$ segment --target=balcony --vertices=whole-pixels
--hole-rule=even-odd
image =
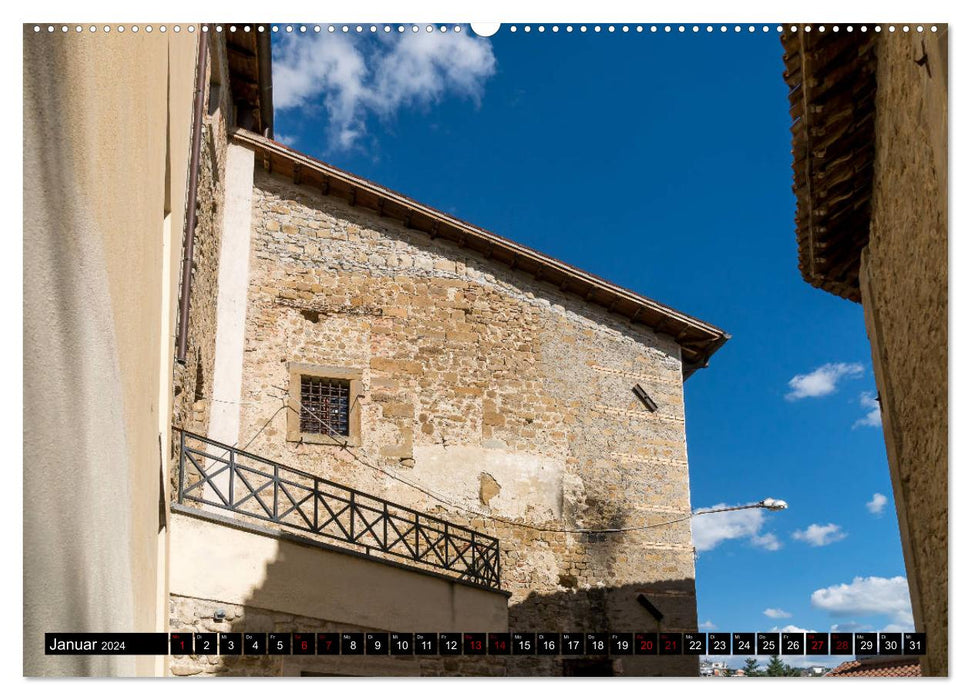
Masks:
[[[285,530],[309,534],[309,539],[322,545],[387,563],[397,561],[409,568],[439,575],[491,591],[500,591],[500,560],[498,539],[461,526],[373,496],[189,432],[180,431],[180,449],[178,483],[178,510],[185,512],[203,507],[207,510],[226,511],[230,517],[268,522]]]

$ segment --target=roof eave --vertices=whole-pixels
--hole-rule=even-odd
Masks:
[[[813,34],[801,31],[782,33],[785,67],[784,78],[789,87],[792,145],[793,191],[798,202],[795,220],[799,267],[804,280],[815,287],[854,301],[860,301],[859,278],[860,253],[868,241],[874,158],[874,141],[876,36],[839,33]]]
[[[237,129],[233,136],[235,141],[257,152],[257,161],[265,170],[282,173],[302,185],[315,186],[324,193],[346,196],[352,205],[377,211],[379,215],[399,219],[409,228],[420,230],[434,238],[446,238],[460,246],[481,253],[494,260],[556,286],[562,291],[627,318],[630,322],[647,326],[674,339],[682,349],[683,376],[685,380],[696,370],[707,366],[711,357],[731,336],[721,329],[556,259],[427,206],[382,186],[347,172],[247,130]]]

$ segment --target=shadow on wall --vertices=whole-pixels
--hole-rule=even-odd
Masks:
[[[375,662],[365,656],[296,655],[291,647],[291,655],[268,654],[269,634],[277,632],[290,633],[299,632],[314,635],[321,632],[364,632],[379,631],[372,627],[365,627],[298,615],[291,612],[266,607],[268,600],[276,599],[285,605],[290,601],[280,595],[281,590],[294,589],[294,598],[308,599],[325,598],[333,594],[332,586],[315,581],[310,575],[304,581],[294,580],[294,564],[282,552],[266,568],[261,584],[240,603],[173,595],[170,600],[171,631],[183,631],[239,635],[232,641],[239,646],[236,654],[173,656],[169,674],[177,676],[245,676],[272,677],[292,675],[351,676],[419,676],[417,669],[404,664],[389,665],[390,657],[383,657]],[[246,653],[246,634],[257,634],[264,651],[260,654]],[[229,572],[213,568],[212,576],[225,576]],[[413,658],[405,660],[415,665]],[[329,556],[321,551],[320,556]]]
[[[290,538],[252,532],[248,523],[237,527],[177,513],[175,527],[181,531],[172,544],[184,557],[173,572],[173,593],[191,592],[201,597],[171,596],[170,625],[173,631],[243,634],[281,632],[416,632],[505,631],[507,626],[507,597],[501,594],[355,554],[313,546]],[[420,675],[503,675],[501,664],[479,659],[442,659],[438,657],[392,656],[387,653],[381,656],[277,655],[184,656],[172,659],[171,673],[178,676],[211,675],[277,676],[289,675],[415,676]]]
[[[237,655],[172,657],[171,674],[179,676],[213,675],[240,676],[588,676],[698,676],[698,656],[575,656],[412,656],[244,655]],[[423,627],[413,622],[415,607],[443,604],[441,600],[423,602],[410,595],[399,595],[378,618],[389,620],[383,629],[350,622],[374,611],[365,609],[356,613],[342,605],[349,621],[325,620],[267,608],[268,601],[349,596],[367,606],[370,592],[356,580],[348,580],[349,590],[338,591],[332,581],[316,590],[297,592],[297,587],[320,585],[312,579],[294,580],[294,561],[283,554],[266,567],[263,582],[240,604],[173,596],[171,603],[171,629],[214,633],[327,632],[492,632],[504,630],[477,629],[442,629],[433,621]],[[652,632],[696,630],[694,581],[681,579],[626,586],[567,590],[547,595],[529,594],[526,599],[509,607],[509,632]],[[293,599],[280,598],[281,590],[294,589]],[[218,610],[226,616],[221,622],[213,618]],[[395,618],[410,621],[405,625],[395,625]]]
[[[510,606],[510,631],[547,632],[586,632],[651,633],[697,631],[695,584],[693,579],[665,580],[647,583],[585,588],[578,588],[575,581],[561,579],[561,587],[573,585],[570,589],[548,594],[531,593],[523,600]],[[698,656],[632,656],[606,657],[533,657],[511,658],[507,675],[539,675],[698,676]]]
[[[697,657],[666,657],[662,659],[587,657],[337,657],[295,656],[183,658],[173,661],[172,672],[177,675],[217,674],[222,675],[508,675],[539,676],[621,674],[626,675],[698,675]],[[377,631],[354,623],[381,625],[386,631],[425,632],[463,631],[474,632],[505,631],[480,628],[446,630],[433,623],[398,627],[403,616],[428,602],[401,592],[386,616],[378,619],[362,610],[342,609],[340,621],[293,615],[278,609],[305,610],[281,595],[281,591],[293,590],[293,598],[306,599],[308,588],[314,595],[339,597],[351,593],[363,602],[372,586],[349,580],[326,583],[306,571],[294,577],[294,564],[284,556],[267,561],[258,587],[233,603],[173,597],[172,629],[235,632],[322,632]],[[557,592],[531,593],[508,608],[510,631],[536,632],[594,631],[645,632],[695,630],[696,621],[694,581],[686,579],[583,589],[571,575],[563,575]],[[632,327],[607,312],[560,292],[548,283],[527,280],[475,254],[462,254],[461,259],[536,296],[561,304],[573,312],[633,339],[652,333],[647,327]],[[269,190],[302,203],[337,211],[340,216],[376,230],[389,239],[434,254],[447,244],[449,257],[458,258],[450,244],[432,242],[427,235],[402,228],[338,202],[320,207],[321,196],[275,178]],[[584,521],[596,527],[621,527],[625,513],[616,511],[608,486],[588,486]],[[615,541],[586,542],[583,558],[591,581],[599,570],[609,581],[613,564],[632,549],[616,550]],[[598,438],[589,438],[584,454],[603,455]],[[213,576],[230,575],[203,557],[198,565],[211,567]],[[306,308],[304,318],[313,323],[324,312]],[[218,606],[226,611],[226,620],[217,623],[212,616]],[[270,176],[257,172],[257,187],[267,187]],[[643,564],[640,571],[660,572],[664,569]],[[595,465],[605,471],[609,468],[605,459]],[[273,599],[282,603],[276,610]]]

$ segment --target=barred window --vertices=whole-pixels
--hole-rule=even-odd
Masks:
[[[305,363],[289,362],[288,366],[289,378],[289,405],[294,409],[287,412],[287,441],[326,445],[349,446],[361,446],[361,404],[356,399],[362,396],[362,369],[343,366],[328,366]]]
[[[350,381],[316,376],[302,375],[300,382],[300,432],[346,437],[350,436]]]

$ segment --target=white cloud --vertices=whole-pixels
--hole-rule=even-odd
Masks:
[[[871,514],[878,515],[882,514],[885,507],[888,502],[888,498],[880,493],[874,493],[872,499],[866,503],[866,507]]]
[[[426,33],[402,38],[394,43],[392,50],[377,56],[373,100],[377,109],[386,113],[392,111],[400,105],[433,103],[449,91],[478,100],[481,96],[484,81],[495,72],[495,61],[490,42],[473,37],[468,33],[440,35]]]
[[[485,81],[495,73],[496,62],[490,42],[467,33],[419,32],[375,40],[338,34],[290,35],[283,37],[275,51],[273,66],[274,106],[280,110],[323,105],[329,117],[328,148],[335,150],[352,148],[366,132],[368,114],[388,118],[402,107],[425,107],[438,101],[449,93],[472,99],[477,105],[482,96]]]
[[[854,621],[843,623],[832,624],[830,628],[830,632],[850,632],[865,631],[865,626]]]
[[[793,616],[788,612],[781,609],[768,608],[762,612],[763,614],[770,618],[776,619],[785,618],[789,618]]]
[[[882,427],[882,422],[880,404],[875,395],[868,392],[862,392],[859,399],[861,407],[867,410],[866,415],[862,418],[858,419],[853,425],[854,429],[861,427]]]
[[[771,551],[776,551],[782,548],[782,544],[774,533],[769,532],[764,534],[754,536],[750,539],[750,543],[754,546],[762,548]]]
[[[292,148],[296,147],[297,138],[290,135],[277,132],[274,135],[274,140],[279,143]]]
[[[863,625],[852,620],[851,622],[831,625],[830,632],[859,632],[874,631],[872,626]],[[886,632],[914,632],[914,626],[912,619],[908,622],[906,616],[902,616],[903,623],[891,623],[886,625],[879,631]]]
[[[835,616],[859,616],[873,614],[889,615],[896,624],[913,624],[907,579],[902,576],[887,578],[875,577],[855,577],[851,583],[838,584],[814,591],[811,596],[811,602],[814,607],[824,610]]]
[[[760,533],[765,519],[763,510],[751,509],[699,515],[692,519],[692,535],[694,544],[698,551],[709,551],[725,541],[735,539],[748,539],[751,545],[772,551],[779,549],[781,544],[773,533]],[[714,509],[730,507],[723,503],[710,507]]]
[[[881,631],[889,633],[900,632],[911,632],[915,631],[913,623],[912,622],[908,624],[902,624],[892,623],[885,626]]]
[[[819,525],[814,523],[804,530],[800,531],[796,531],[792,533],[793,539],[806,542],[812,546],[817,547],[824,546],[844,539],[847,535],[842,531],[841,526],[835,524]]]
[[[785,397],[791,401],[809,397],[819,397],[831,394],[836,391],[838,382],[845,377],[853,378],[862,376],[864,370],[863,365],[856,363],[827,363],[808,374],[798,375],[789,380],[788,384],[791,390]]]
[[[717,625],[708,620],[697,625],[699,630],[713,630],[717,629]]]
[[[912,610],[908,604],[908,608],[895,614],[897,622],[907,626],[909,631],[913,631],[914,627],[914,623]],[[908,603],[909,603],[909,589],[908,591]]]
[[[362,117],[359,113],[365,97],[365,82],[368,78],[364,57],[347,35],[316,34],[312,35],[288,35],[276,47],[273,65],[274,103],[275,109],[282,110],[323,102],[328,112],[332,129],[332,136],[351,144],[355,137],[353,133]]]
[[[774,626],[768,631],[773,632],[783,632],[787,633],[800,632],[814,632],[817,630],[804,628],[794,625],[790,624],[783,627]]]

